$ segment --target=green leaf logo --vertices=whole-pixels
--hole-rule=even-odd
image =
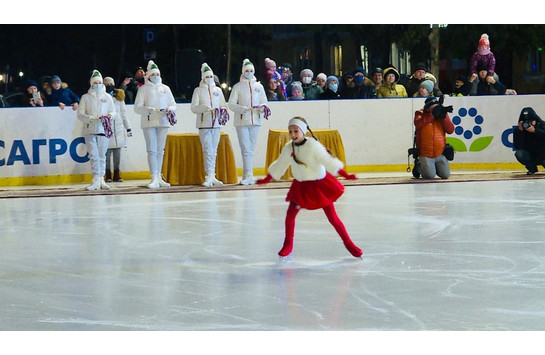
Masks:
[[[490,144],[493,139],[493,136],[490,136],[486,137],[481,137],[472,142],[471,147],[470,145],[469,151],[476,152],[478,152],[484,150]]]
[[[461,140],[457,138],[451,137],[446,137],[446,142],[453,146],[454,150],[460,152],[465,152],[468,150],[464,142]]]

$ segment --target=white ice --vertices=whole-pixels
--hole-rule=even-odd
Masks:
[[[0,330],[142,330],[257,331],[314,330],[493,331],[545,330],[545,180],[536,180],[349,186],[336,204],[337,211],[355,243],[364,250],[363,260],[351,257],[321,210],[300,212],[297,218],[293,254],[281,262],[276,254],[283,243],[286,188],[194,192],[45,198],[20,198],[0,200],[1,241],[0,256]]]

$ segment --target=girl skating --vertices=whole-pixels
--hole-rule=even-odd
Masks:
[[[322,208],[328,219],[339,235],[348,251],[355,257],[362,257],[363,251],[353,243],[342,222],[336,214],[334,203],[344,192],[344,186],[332,175],[340,175],[348,179],[356,179],[355,175],[349,175],[343,169],[343,163],[338,159],[332,156],[326,149],[314,136],[303,117],[294,117],[289,122],[289,133],[292,141],[285,145],[279,157],[268,167],[268,175],[263,179],[257,180],[258,185],[270,182],[273,178],[279,180],[289,166],[294,178],[285,200],[290,202],[285,221],[285,238],[283,246],[278,255],[283,258],[292,253],[295,224],[295,219],[301,208],[311,210]],[[305,135],[308,129],[314,139],[307,139]]]

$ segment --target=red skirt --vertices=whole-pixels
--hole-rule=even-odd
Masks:
[[[285,200],[294,203],[305,209],[311,210],[323,208],[336,201],[344,192],[344,186],[334,177],[327,172],[325,178],[320,180],[304,181],[293,180]]]

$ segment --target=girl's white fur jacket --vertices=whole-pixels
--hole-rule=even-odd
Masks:
[[[191,111],[196,114],[196,128],[206,128],[219,127],[218,118],[213,109],[223,108],[227,109],[227,107],[222,89],[214,85],[210,86],[201,80],[199,87],[195,88],[192,96],[191,107]]]
[[[334,176],[338,175],[338,171],[343,168],[343,162],[331,155],[322,144],[313,138],[307,138],[305,143],[301,145],[292,145],[291,141],[284,146],[279,157],[268,167],[268,173],[276,180],[280,180],[287,168],[291,166],[291,171],[295,179],[299,181],[303,181],[322,180],[326,175],[326,171]],[[291,153],[295,154],[298,161],[305,164],[298,164],[294,159]]]
[[[145,84],[138,89],[134,104],[134,112],[141,115],[141,128],[160,127],[169,127],[170,125],[166,113],[167,110],[174,112],[176,112],[176,103],[173,95],[169,87],[161,82],[155,84],[151,83],[146,77]]]
[[[262,122],[264,115],[263,109],[254,108],[265,105],[266,107],[268,102],[264,88],[260,82],[256,81],[254,76],[250,81],[241,75],[239,82],[234,85],[231,91],[228,103],[229,109],[234,112],[234,126],[262,125]]]
[[[117,113],[111,96],[104,91],[98,95],[91,87],[87,93],[83,95],[80,101],[77,112],[77,118],[83,122],[83,135],[94,134],[105,134],[104,128],[100,119],[101,116],[110,115],[113,119]]]

